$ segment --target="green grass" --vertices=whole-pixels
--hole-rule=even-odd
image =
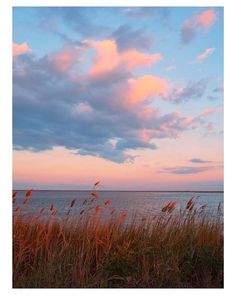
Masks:
[[[70,216],[70,210],[76,203],[71,203],[67,216],[63,219],[57,218],[55,207],[49,208],[47,220],[41,218],[42,212],[31,216],[26,215],[22,209],[24,205],[14,210],[13,223],[13,288],[20,288],[223,288],[223,226],[219,208],[218,215],[209,219],[205,208],[195,209],[194,199],[190,200],[182,210],[176,212],[175,203],[171,203],[166,206],[153,218],[148,218],[139,222],[134,218],[130,225],[125,225],[126,212],[117,213],[112,210],[110,202],[99,207],[95,203],[97,195],[94,191],[95,196],[91,195],[75,217]],[[105,220],[103,212],[108,212]]]

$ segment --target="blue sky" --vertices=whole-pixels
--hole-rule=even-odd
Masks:
[[[164,187],[188,186],[194,187],[203,181],[206,188],[222,189],[223,177],[223,8],[193,7],[177,7],[147,8],[139,7],[99,8],[95,7],[75,8],[26,8],[13,8],[14,100],[14,141],[15,183],[19,186],[31,184],[38,186],[45,186],[45,179],[37,181],[37,161],[43,160],[46,152],[64,154],[72,152],[78,162],[103,161],[101,165],[108,165],[118,177],[109,179],[108,174],[101,175],[108,187],[133,188],[137,183],[130,178],[130,187],[119,174],[146,165],[150,181],[143,176],[142,188],[156,188],[156,183],[166,183]],[[21,172],[24,167],[21,162],[32,157],[35,162],[34,169],[22,179]],[[159,159],[165,159],[171,146],[173,151],[172,167],[167,161],[156,168],[152,165]],[[88,171],[82,185],[89,185],[90,177],[97,177]],[[60,177],[54,176],[50,185],[57,185]],[[75,187],[73,182],[65,181],[64,187]],[[185,151],[180,156],[175,154],[176,148]],[[79,107],[79,115],[75,118],[74,113]],[[199,162],[192,162],[188,159],[200,159]],[[105,56],[111,59],[111,66]],[[150,117],[141,118],[144,114]]]

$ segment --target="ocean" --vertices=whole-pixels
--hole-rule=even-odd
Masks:
[[[171,201],[177,201],[175,212],[186,207],[187,201],[193,196],[195,200],[195,208],[199,208],[204,205],[206,205],[206,209],[210,216],[215,215],[218,209],[219,203],[223,207],[224,192],[195,192],[153,191],[97,191],[98,199],[91,195],[91,191],[45,191],[35,190],[29,198],[28,203],[23,206],[23,210],[29,213],[35,213],[39,212],[41,208],[45,208],[44,214],[50,210],[52,204],[57,211],[57,216],[62,217],[67,213],[72,200],[76,200],[70,214],[71,215],[79,214],[85,208],[91,212],[92,212],[98,204],[105,211],[104,216],[110,213],[115,208],[116,213],[127,212],[127,216],[131,218],[134,214],[139,219],[155,216],[160,212],[164,205]],[[22,204],[26,191],[18,191],[14,208]],[[105,203],[108,200],[110,200],[106,206]]]

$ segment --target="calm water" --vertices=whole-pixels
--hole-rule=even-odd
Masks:
[[[154,216],[161,211],[161,208],[168,202],[173,200],[177,201],[177,209],[184,206],[191,196],[196,197],[196,208],[206,204],[207,206],[207,210],[213,215],[217,210],[219,203],[223,203],[223,192],[166,192],[137,192],[131,191],[127,192],[111,191],[98,191],[99,198],[94,200],[94,201],[90,207],[92,211],[96,205],[103,205],[106,200],[111,200],[111,205],[109,205],[106,211],[108,215],[111,209],[115,208],[117,212],[127,211],[129,217],[136,213],[139,218],[150,216]],[[72,214],[80,213],[83,208],[82,204],[86,198],[90,200],[93,198],[90,194],[91,191],[33,191],[28,203],[25,207],[29,212],[37,212],[43,207],[49,210],[52,203],[56,208],[59,216],[65,215],[72,200],[76,198],[75,206],[73,207]],[[25,194],[25,191],[19,191],[17,200],[14,206],[18,206],[21,204]]]

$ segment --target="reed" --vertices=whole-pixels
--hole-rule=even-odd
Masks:
[[[127,226],[125,222],[128,212],[117,212],[112,206],[111,200],[106,200],[102,205],[95,202],[100,198],[96,190],[97,182],[91,195],[79,206],[75,199],[69,203],[67,215],[63,218],[59,218],[54,204],[49,208],[41,208],[37,214],[27,214],[23,209],[27,200],[32,196],[32,190],[28,191],[21,205],[13,209],[13,288],[20,288],[223,288],[223,224],[220,216],[222,208],[218,207],[218,215],[209,219],[206,206],[196,208],[194,198],[190,199],[182,210],[176,211],[176,202],[171,202],[163,207],[154,218],[150,217],[144,218],[138,222],[135,217]],[[72,216],[71,212],[77,205],[78,214]],[[13,201],[15,204],[17,193],[13,192]]]

